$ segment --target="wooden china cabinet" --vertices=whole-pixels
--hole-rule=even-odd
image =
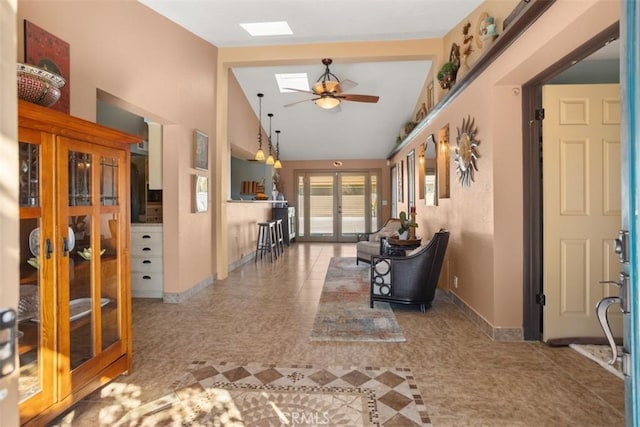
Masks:
[[[20,223],[20,296],[19,304],[20,414],[22,424],[43,425],[97,388],[121,374],[128,372],[131,366],[131,327],[129,245],[130,207],[129,198],[129,145],[140,142],[140,138],[23,101],[19,101],[19,151],[20,173],[19,205]]]

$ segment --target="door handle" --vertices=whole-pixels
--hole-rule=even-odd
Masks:
[[[67,237],[63,237],[63,241],[62,252],[63,257],[66,257],[69,252],[69,248],[68,239]]]
[[[53,252],[53,247],[50,239],[48,237],[45,241],[45,245],[46,259],[50,259]]]
[[[611,366],[618,360],[618,351],[608,320],[608,310],[611,305],[620,303],[620,297],[605,297],[596,304],[596,308],[597,318],[612,350],[612,358],[608,362]]]

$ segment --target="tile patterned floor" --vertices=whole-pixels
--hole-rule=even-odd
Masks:
[[[289,425],[371,426],[390,425],[414,426],[431,425],[423,400],[419,393],[410,369],[406,368],[354,367],[315,367],[310,365],[283,367],[259,364],[251,364],[240,366],[230,363],[213,364],[203,361],[195,361],[191,365],[186,375],[171,386],[175,391],[141,407],[133,408],[115,425],[164,425],[169,420],[190,425],[221,425],[237,423],[254,426]],[[114,399],[112,405],[119,405]]]
[[[172,393],[176,387],[193,369],[193,361],[226,361],[237,366],[268,365],[276,367],[306,366],[321,367],[408,367],[426,407],[430,422],[435,426],[485,425],[490,426],[624,426],[624,382],[568,347],[554,348],[536,342],[494,342],[483,333],[447,298],[439,294],[430,310],[422,314],[414,307],[393,307],[406,341],[401,343],[331,342],[314,342],[309,339],[327,267],[332,256],[355,256],[354,244],[295,244],[291,245],[277,262],[251,262],[231,272],[228,278],[218,282],[181,304],[162,304],[159,300],[137,299],[133,303],[134,369],[130,375],[121,377],[86,398],[52,425],[91,426],[112,426],[130,410]]]

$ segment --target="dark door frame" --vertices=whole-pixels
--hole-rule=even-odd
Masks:
[[[536,111],[542,109],[542,86],[551,79],[590,55],[612,41],[619,38],[619,21],[607,28],[560,60],[556,62],[524,84],[522,88],[523,132],[523,271],[523,323],[524,339],[540,341],[542,335],[543,325],[542,307],[544,303],[543,277],[543,228],[542,219],[543,205],[542,182],[542,119],[536,116]]]

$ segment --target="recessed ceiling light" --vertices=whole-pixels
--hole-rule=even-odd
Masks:
[[[289,35],[294,34],[286,21],[278,21],[276,22],[245,23],[241,23],[240,26],[244,28],[251,36],[264,36],[285,35]]]
[[[285,73],[283,74],[274,74],[279,87],[280,93],[295,92],[286,88],[298,89],[301,90],[310,91],[307,73]]]

